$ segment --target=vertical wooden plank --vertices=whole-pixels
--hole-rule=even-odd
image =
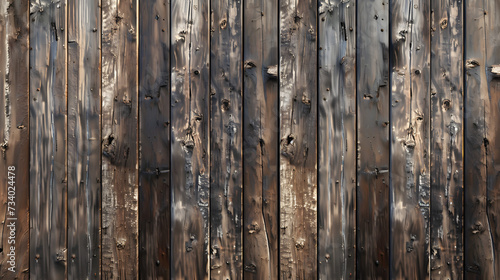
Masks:
[[[170,27],[170,5],[164,1],[156,0],[148,0],[139,3],[139,78],[140,148],[139,209],[139,246],[140,250],[139,269],[141,279],[170,279],[170,273],[170,133]]]
[[[211,89],[210,108],[210,190],[210,207],[211,273],[221,279],[242,279],[242,235],[241,231],[242,209],[242,131],[241,127],[242,119],[242,72],[241,61],[242,55],[241,0],[212,0],[210,5],[211,9],[211,40],[210,51],[211,55],[210,64]]]
[[[498,202],[500,198],[499,187],[500,187],[499,170],[500,155],[499,150],[500,132],[497,123],[500,117],[500,43],[499,39],[500,27],[500,2],[493,0],[479,1],[473,0],[465,2],[465,44],[466,92],[465,107],[466,111],[465,126],[465,207],[465,275],[467,279],[494,279],[500,274],[500,263],[498,259],[500,252],[500,224],[497,219],[500,214]]]
[[[31,279],[65,279],[67,272],[67,227],[67,132],[66,55],[66,1],[32,0],[30,4],[30,152],[30,273]]]
[[[390,5],[391,37],[390,59],[391,63],[391,178],[391,259],[391,277],[395,279],[429,279],[429,236],[430,171],[429,167],[430,99],[430,0],[391,0]]]
[[[280,0],[280,139],[280,229],[280,274],[282,279],[317,279],[317,69],[317,1],[307,0]]]
[[[389,83],[389,4],[387,0],[368,0],[358,2],[357,16],[358,20],[357,33],[357,72],[358,132],[358,156],[357,227],[357,276],[361,279],[389,279],[389,165],[390,157],[389,150],[390,146],[389,139],[389,104],[390,100]]]
[[[210,158],[209,149],[209,97],[210,91],[209,50],[210,46],[209,5],[208,1],[196,0],[189,1],[179,0],[172,0],[171,5],[171,81],[172,85],[171,100],[171,162],[173,162],[171,173],[172,203],[172,263],[171,267],[172,279],[209,279],[209,231],[210,175],[209,162]]]
[[[29,10],[29,1],[25,0],[18,1],[12,0],[0,2],[0,88],[2,92],[0,96],[0,106],[3,110],[0,120],[0,215],[2,223],[0,230],[0,279],[29,279],[29,272],[29,173],[29,74],[28,45],[29,33],[28,28]]]
[[[244,246],[243,251],[244,279],[278,279],[279,262],[278,257],[278,225],[279,221],[278,212],[278,145],[279,133],[278,122],[279,116],[278,91],[279,87],[278,72],[279,55],[278,44],[278,0],[259,0],[244,1],[244,15],[243,34],[245,44],[243,48],[244,69],[243,86],[243,159],[244,209],[243,228]]]
[[[101,153],[100,149],[101,129],[100,123],[101,103],[100,88],[101,84],[100,61],[100,52],[101,14],[99,0],[84,1],[68,0],[68,7],[68,160],[68,278],[100,279],[100,249],[101,241],[100,234],[101,184]]]
[[[462,180],[462,144],[463,140],[462,117],[463,98],[462,91],[463,76],[462,69],[462,0],[453,0],[449,1],[431,1],[431,149],[430,153],[431,175],[431,278],[448,279],[462,279],[462,273],[463,261],[462,218],[463,191]]]
[[[318,189],[318,222],[319,236],[318,247],[319,279],[355,279],[356,256],[355,251],[356,235],[355,231],[356,223],[355,219],[356,199],[356,52],[356,1],[321,0],[319,10],[319,120],[318,135],[319,141],[318,154],[319,158]]]
[[[138,252],[137,248],[138,240],[138,150],[137,138],[138,118],[137,35],[137,0],[102,0],[102,14],[103,20],[102,31],[102,187],[102,275],[104,279],[136,279],[138,275]]]

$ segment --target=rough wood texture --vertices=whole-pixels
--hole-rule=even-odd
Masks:
[[[0,279],[29,279],[29,252],[28,248],[29,240],[29,114],[29,83],[27,78],[29,74],[28,45],[29,33],[28,29],[29,11],[29,5],[27,0],[12,0],[0,2],[0,84],[0,108],[4,109],[0,116],[0,215],[1,219],[0,234]],[[11,247],[15,247],[15,263],[13,271],[9,270],[12,266],[10,259],[12,254]],[[11,222],[15,222],[15,239],[11,238]]]
[[[462,0],[453,0],[451,1],[432,1],[431,6],[431,136],[431,153],[430,157],[431,171],[431,234],[430,238],[431,254],[431,278],[446,279],[459,279],[463,277],[462,269],[463,265],[462,212],[463,197],[462,174],[462,147],[463,137],[462,120],[463,114],[462,75]]]
[[[318,227],[319,231],[318,250],[319,279],[355,279],[356,256],[355,252],[356,242],[355,230],[356,226],[355,214],[356,202],[356,49],[356,10],[355,1],[321,0],[319,10],[319,97],[319,118],[318,137],[319,141],[318,152],[319,159],[318,188]]]
[[[241,27],[242,13],[240,0],[212,0],[210,5],[211,9],[211,49],[210,71],[211,75],[210,148],[210,190],[210,227],[211,253],[210,260],[211,274],[221,279],[242,279],[242,234],[241,230],[242,212],[242,92],[242,70],[241,66],[242,48],[242,32]]]
[[[103,279],[136,279],[138,275],[138,152],[137,136],[138,120],[137,36],[137,0],[102,0],[102,7],[102,154],[102,273]]]
[[[210,184],[209,177],[210,173],[209,164],[210,157],[209,148],[209,110],[210,86],[209,51],[210,45],[209,33],[209,1],[199,0],[188,1],[180,0],[171,0],[171,81],[172,85],[171,102],[172,129],[171,134],[171,159],[173,163],[171,172],[172,204],[172,236],[171,240],[172,248],[172,279],[209,279],[209,222]]]
[[[245,44],[243,58],[244,62],[243,91],[243,149],[244,209],[243,228],[244,244],[243,255],[244,279],[278,279],[279,264],[278,253],[278,230],[279,222],[278,209],[279,205],[278,188],[278,155],[279,137],[278,118],[279,106],[278,101],[279,95],[278,64],[279,60],[278,39],[278,1],[260,0],[244,1],[244,16],[243,33]]]
[[[465,2],[465,74],[466,90],[465,109],[467,113],[465,120],[465,187],[465,250],[465,275],[467,279],[498,279],[500,271],[500,263],[498,257],[500,253],[500,224],[498,220],[500,213],[498,201],[500,197],[499,189],[500,157],[499,149],[500,131],[497,124],[500,117],[500,48],[499,36],[500,32],[500,2],[493,0],[482,1],[473,0]]]
[[[30,4],[30,119],[30,246],[30,276],[34,279],[65,279],[67,272],[67,211],[67,137],[66,46],[66,1],[32,0]]]
[[[361,279],[389,279],[389,272],[389,165],[390,153],[389,130],[390,126],[389,113],[390,109],[389,74],[389,4],[387,0],[367,0],[358,2],[357,20],[357,90],[358,112],[358,153],[357,230],[357,276]]]
[[[391,223],[391,277],[395,279],[429,279],[429,242],[430,226],[429,222],[430,186],[429,152],[430,144],[429,140],[430,126],[430,64],[430,0],[392,0],[390,4],[391,38],[391,117]]]
[[[100,60],[101,14],[98,0],[84,1],[68,0],[68,136],[68,278],[100,279],[100,251],[101,239],[100,235],[101,183],[101,153],[100,149],[101,129],[100,123],[101,109],[101,102],[100,89],[101,85]]]
[[[282,279],[317,279],[317,274],[317,99],[317,1],[309,0],[280,0],[280,136],[280,260],[280,274]]]
[[[170,6],[164,1],[158,0],[140,1],[139,7],[139,67],[140,159],[139,208],[139,270],[141,279],[170,279],[170,219],[171,215],[170,206],[170,73]]]

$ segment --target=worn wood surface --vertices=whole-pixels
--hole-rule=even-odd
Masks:
[[[355,212],[356,206],[356,24],[356,1],[334,1],[324,0],[319,3],[319,12],[318,16],[319,24],[318,60],[319,66],[319,87],[318,158],[319,165],[318,182],[318,245],[318,267],[320,279],[356,279],[356,234],[355,230],[356,226]]]
[[[100,236],[101,218],[100,214],[101,204],[101,153],[100,149],[101,129],[100,123],[101,107],[100,85],[101,81],[100,68],[100,53],[101,13],[98,0],[84,1],[68,0],[68,33],[67,37],[68,67],[68,168],[68,278],[100,279],[100,251],[101,240]]]
[[[500,115],[500,43],[499,39],[500,27],[500,18],[496,15],[500,14],[500,2],[492,0],[485,1],[470,1],[464,2],[465,22],[465,40],[464,44],[465,60],[465,139],[465,158],[464,163],[465,193],[465,223],[464,227],[465,241],[465,279],[498,279],[500,271],[500,263],[498,257],[500,253],[500,225],[498,221],[500,192],[499,168],[500,156],[498,150],[498,145],[500,138],[500,131],[497,125]]]
[[[284,279],[317,279],[317,135],[317,5],[316,1],[308,0],[293,1],[289,0],[280,0],[280,63],[279,67],[280,87],[280,247],[280,277]]]
[[[279,98],[278,62],[279,58],[278,41],[278,1],[257,0],[243,2],[244,20],[243,27],[244,41],[249,42],[244,48],[243,59],[243,113],[243,188],[243,243],[244,279],[278,279],[279,264],[278,253],[279,200],[278,195],[278,144],[279,130],[278,126]]]
[[[242,279],[242,174],[242,66],[241,62],[242,52],[242,5],[240,0],[213,0],[210,2],[211,16],[210,71],[211,82],[210,95],[210,241],[211,276],[222,279]]]
[[[389,150],[390,146],[389,137],[390,122],[389,115],[390,110],[389,71],[389,1],[368,0],[358,2],[357,7],[357,72],[357,105],[358,109],[357,126],[358,145],[357,166],[357,182],[358,186],[357,197],[357,276],[361,279],[389,279],[389,260],[389,165],[390,157]]]
[[[34,279],[62,279],[66,277],[67,271],[67,140],[67,98],[66,83],[67,79],[66,46],[66,37],[67,29],[66,19],[67,1],[52,2],[48,0],[32,1],[30,3],[30,70],[29,74],[30,88],[30,226],[30,276]]]
[[[163,1],[157,0],[139,2],[139,67],[139,81],[140,157],[139,190],[139,257],[139,271],[141,279],[170,279],[170,219],[171,215],[170,200],[170,80],[170,6]]]
[[[29,147],[29,71],[28,46],[29,32],[28,28],[29,12],[29,1],[25,0],[17,1],[12,0],[0,2],[0,91],[0,108],[4,109],[0,116],[0,186],[0,219],[2,223],[0,227],[0,279],[29,279],[29,252],[28,248],[29,240]],[[15,262],[10,261],[15,254]]]
[[[138,144],[138,122],[137,23],[137,0],[102,0],[102,153],[102,279],[136,279],[138,274]]]
[[[209,51],[210,45],[209,2],[200,0],[187,1],[181,0],[171,0],[171,80],[172,86],[171,91],[171,161],[175,163],[171,168],[172,208],[172,262],[171,266],[172,274],[172,279],[209,279],[209,233],[210,175],[209,130],[210,112],[209,108],[210,96],[210,82]]]
[[[430,237],[431,255],[431,278],[446,279],[463,279],[463,237],[462,233],[463,207],[462,160],[463,130],[462,126],[463,110],[463,82],[462,63],[463,49],[462,32],[463,22],[462,9],[463,1],[455,0],[451,1],[431,1],[431,128],[430,141],[431,152],[430,156],[431,194],[431,233]]]
[[[391,38],[390,56],[391,66],[391,173],[391,278],[396,279],[429,279],[429,243],[430,170],[429,166],[430,100],[430,31],[430,0],[414,0],[410,1],[392,0],[390,4]]]

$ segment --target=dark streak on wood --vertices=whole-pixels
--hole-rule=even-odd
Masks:
[[[333,1],[321,0],[319,10],[319,126],[318,130],[319,146],[318,154],[319,158],[318,227],[319,231],[318,252],[319,279],[356,279],[356,256],[355,252],[356,238],[355,228],[356,224],[355,216],[356,202],[356,50],[356,10],[355,1]]]

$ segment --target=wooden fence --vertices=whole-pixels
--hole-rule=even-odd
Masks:
[[[500,1],[494,0],[66,0],[6,0],[0,2],[0,106],[4,109],[0,119],[0,279],[464,279],[500,279],[500,129],[496,126],[500,121]]]

